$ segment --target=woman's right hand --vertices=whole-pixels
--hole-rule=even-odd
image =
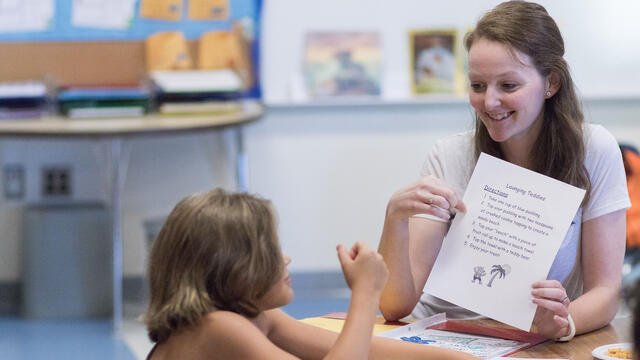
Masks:
[[[344,245],[337,245],[338,258],[341,264],[345,279],[352,291],[366,291],[375,294],[376,298],[380,294],[386,283],[388,276],[388,271],[385,262],[380,254],[361,242],[357,242],[349,251]]]
[[[407,219],[412,216],[418,214],[430,214],[448,221],[456,209],[462,212],[466,212],[466,206],[462,200],[451,186],[436,177],[430,175],[425,177],[405,188],[401,189],[394,193],[389,201],[387,208],[387,220],[396,220]]]

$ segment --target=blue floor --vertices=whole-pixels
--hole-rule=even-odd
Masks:
[[[144,304],[140,303],[130,307],[128,323],[134,325],[119,335],[114,335],[112,324],[109,319],[77,320],[28,320],[17,316],[7,315],[0,315],[0,360],[55,360],[59,359],[64,360],[143,360],[151,345],[146,336],[146,332],[143,325],[132,320],[144,310]],[[348,310],[350,292],[347,287],[341,272],[323,272],[292,274],[292,281],[295,291],[294,300],[282,309],[296,319],[320,316],[334,312],[344,312]],[[125,342],[124,335],[128,336]]]
[[[122,338],[113,335],[111,321],[107,320],[28,320],[14,316],[0,316],[0,360],[80,360],[138,360]],[[296,319],[319,316],[333,312],[347,312],[349,304],[349,299],[340,297],[299,296],[282,309]]]
[[[283,307],[281,309],[291,316],[297,319],[302,319],[304,318],[321,316],[333,312],[347,312],[349,305],[349,298],[300,298],[298,299],[294,297],[293,301],[289,304]]]
[[[0,360],[50,360],[55,359],[74,360],[78,359],[111,360],[136,360],[133,354],[122,339],[115,337],[112,330],[111,322],[107,320],[67,320],[63,321],[51,320],[27,320],[16,317],[0,317]]]

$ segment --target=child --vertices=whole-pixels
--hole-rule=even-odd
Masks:
[[[156,344],[147,358],[151,360],[170,359],[359,359],[370,358],[393,359],[435,358],[442,359],[474,359],[470,355],[454,351],[382,338],[371,337],[380,294],[389,274],[380,255],[362,243],[357,243],[350,251],[340,245],[337,250],[346,281],[352,291],[350,309],[341,335],[297,321],[278,308],[291,302],[293,295],[286,267],[291,259],[281,253],[276,232],[276,221],[270,202],[250,195],[215,189],[206,194],[189,196],[176,205],[161,230],[151,252],[149,266],[151,301],[144,318],[151,340]]]

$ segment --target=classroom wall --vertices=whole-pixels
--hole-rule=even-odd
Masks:
[[[438,1],[400,0],[395,2],[352,0],[348,2],[333,0],[322,1],[271,0],[265,3],[263,22],[262,63],[261,69],[267,112],[264,118],[245,127],[245,144],[249,161],[249,190],[271,199],[278,211],[280,234],[283,250],[294,259],[289,268],[293,271],[339,270],[334,244],[363,240],[373,247],[377,246],[387,200],[395,190],[415,180],[425,155],[436,139],[467,129],[471,126],[472,113],[465,100],[408,99],[407,30],[411,28],[450,26],[465,29],[498,1]],[[579,88],[585,97],[587,120],[604,124],[620,140],[640,145],[640,66],[640,50],[633,39],[640,30],[632,16],[640,11],[638,3],[619,0],[602,3],[596,0],[550,1],[542,2],[558,21],[567,42],[567,56]],[[131,158],[123,196],[124,276],[138,276],[143,273],[146,259],[144,221],[166,215],[174,204],[185,195],[219,185],[230,186],[228,159],[210,156],[212,147],[224,146],[224,135],[197,134],[132,140]],[[383,41],[384,53],[383,102],[312,105],[301,103],[295,91],[300,85],[302,39],[307,30],[380,30]],[[44,141],[26,145],[11,141],[2,143],[2,155],[36,165],[50,158],[73,161],[86,169],[77,180],[83,195],[79,201],[97,197],[100,181],[91,142]],[[25,205],[0,199],[0,282],[20,280],[21,221]]]
[[[297,90],[301,85],[301,72],[303,61],[304,36],[307,31],[379,31],[382,43],[384,64],[383,75],[383,98],[404,100],[409,97],[409,50],[408,31],[412,29],[435,28],[456,28],[462,35],[487,11],[502,1],[495,0],[452,0],[446,1],[400,0],[394,1],[338,0],[312,1],[270,0],[264,8],[262,54],[264,98],[269,103],[288,103],[298,101]],[[640,96],[640,69],[637,65],[640,54],[640,47],[636,46],[640,25],[635,19],[640,11],[640,2],[615,0],[605,2],[596,0],[544,0],[539,1],[556,21],[565,39],[566,58],[570,65],[576,84],[586,96]]]
[[[272,199],[279,212],[280,235],[283,251],[294,259],[288,269],[295,271],[338,270],[339,264],[335,255],[335,245],[364,241],[373,247],[377,247],[383,222],[386,204],[392,193],[416,180],[427,152],[437,139],[471,128],[471,114],[467,104],[433,104],[336,107],[307,109],[303,107],[273,107],[264,119],[246,129],[247,144],[250,161],[250,186],[252,190]],[[634,100],[594,100],[586,102],[585,115],[589,121],[604,124],[619,140],[640,146],[640,101]]]

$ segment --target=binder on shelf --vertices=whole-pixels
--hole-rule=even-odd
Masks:
[[[130,117],[141,116],[149,111],[150,103],[149,99],[150,95],[148,91],[144,89],[136,87],[72,87],[62,90],[58,95],[58,103],[59,109],[62,114],[71,118],[89,118],[112,117]]]
[[[169,93],[204,92],[238,92],[243,90],[242,82],[238,75],[232,70],[228,69],[221,69],[217,70],[195,70],[173,71],[165,71],[159,70],[151,72],[151,78],[161,91]]]
[[[157,88],[156,99],[159,113],[167,115],[212,114],[227,113],[241,111],[243,106],[240,101],[244,94],[242,81],[234,71],[229,69],[222,70],[192,71],[151,71],[151,78]]]
[[[165,115],[191,115],[214,114],[224,114],[240,112],[243,108],[242,103],[238,101],[202,101],[200,102],[170,102],[162,103],[158,108],[158,113]]]
[[[0,83],[0,119],[15,119],[38,118],[47,114],[47,106],[48,100],[46,87],[44,83],[34,81],[32,82],[22,82]]]

